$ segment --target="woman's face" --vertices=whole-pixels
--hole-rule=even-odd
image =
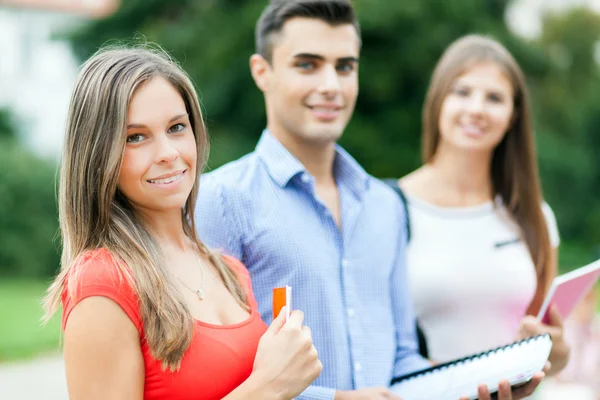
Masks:
[[[194,135],[183,99],[173,85],[163,78],[154,78],[136,90],[131,99],[127,117],[127,135],[124,156],[118,183],[119,190],[138,208],[148,212],[179,210],[183,207],[194,185],[197,159],[196,144]]]
[[[486,62],[475,65],[456,78],[442,104],[439,121],[440,139],[440,148],[456,149],[462,151],[493,152],[494,148],[500,143],[510,126],[513,118],[514,102],[514,89],[509,79],[499,66],[491,62]]]

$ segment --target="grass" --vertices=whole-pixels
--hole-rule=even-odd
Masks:
[[[31,358],[44,353],[55,351],[59,348],[60,326],[60,312],[52,318],[46,326],[42,326],[40,321],[43,311],[40,302],[48,285],[47,283],[40,281],[8,279],[1,279],[0,284],[0,362],[11,361],[20,359]],[[600,282],[597,289],[599,294],[597,308],[600,313]]]
[[[7,279],[3,278],[0,282],[0,362],[29,358],[58,349],[60,333],[60,312],[52,318],[46,326],[42,326],[40,321],[43,311],[40,303],[48,284],[41,281]]]

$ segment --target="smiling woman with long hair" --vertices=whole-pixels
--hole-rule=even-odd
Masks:
[[[63,248],[60,272],[49,289],[46,301],[47,318],[63,305],[64,353],[69,394],[72,399],[180,399],[293,398],[317,377],[321,368],[308,328],[302,326],[303,314],[296,310],[287,321],[279,316],[268,329],[259,317],[247,270],[239,261],[210,251],[197,237],[193,211],[198,190],[199,175],[208,156],[208,140],[195,89],[187,76],[162,50],[146,48],[102,49],[84,64],[77,79],[70,106],[59,184],[59,214]]]
[[[534,318],[557,271],[558,230],[552,210],[543,200],[538,174],[528,92],[522,71],[510,53],[498,42],[485,36],[469,35],[456,40],[443,54],[433,73],[423,110],[422,148],[424,165],[391,185],[406,195],[411,232],[407,255],[411,292],[420,326],[426,338],[430,359],[442,362],[505,344],[519,338],[547,332],[552,335],[551,374],[563,368],[570,352],[563,338],[561,317],[553,310],[551,324],[545,325]]]

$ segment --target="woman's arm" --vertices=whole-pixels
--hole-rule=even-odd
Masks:
[[[108,298],[98,296],[85,298],[75,306],[69,316],[65,327],[64,340],[64,354],[66,374],[69,395],[71,400],[93,400],[97,399],[126,400],[142,399],[144,390],[144,364],[138,330],[121,307]]]

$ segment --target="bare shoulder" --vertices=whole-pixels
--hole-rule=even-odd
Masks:
[[[431,178],[431,175],[428,167],[424,165],[399,179],[399,185],[405,193],[418,197],[422,197],[427,195],[427,190],[425,190],[426,187]]]
[[[109,298],[98,296],[92,296],[82,300],[74,307],[66,323],[64,337],[64,352],[65,366],[70,397],[74,399],[84,398],[89,399],[139,399],[143,398],[144,365],[138,329],[119,305]]]

